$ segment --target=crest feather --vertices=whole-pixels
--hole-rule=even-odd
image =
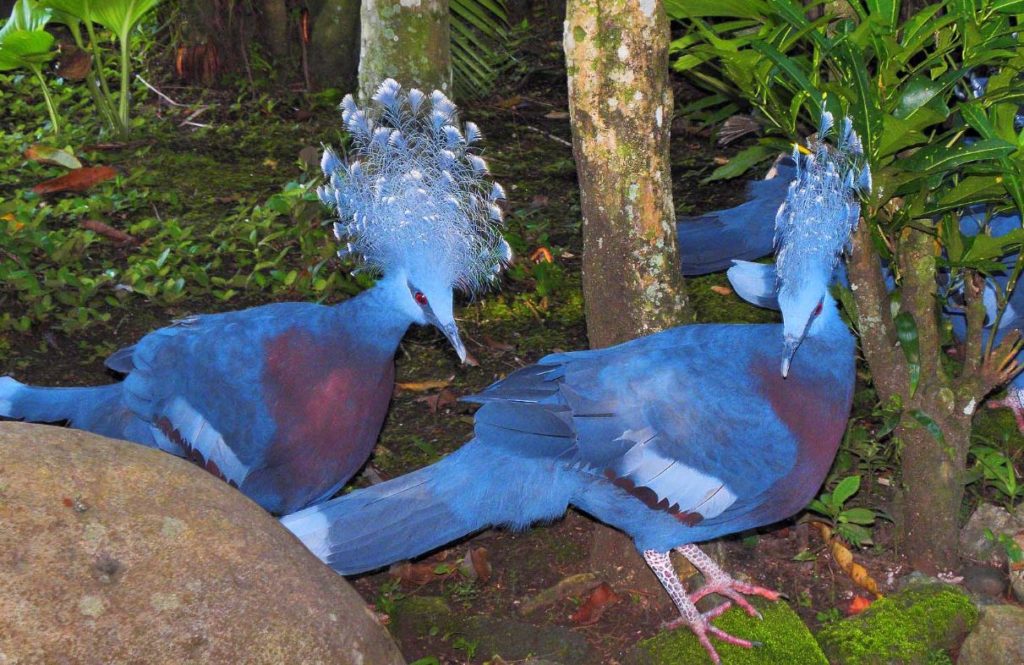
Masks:
[[[833,148],[826,141],[834,124],[832,115],[823,109],[817,138],[808,139],[806,151],[794,145],[793,159],[796,163],[796,175],[776,216],[777,272],[780,289],[796,288],[802,280],[816,274],[830,275],[859,220],[860,212],[859,194],[869,192],[871,185],[870,171],[865,159],[861,142],[849,118],[844,118]]]
[[[321,163],[328,183],[317,190],[322,202],[336,209],[340,221],[333,226],[339,239],[371,269],[384,272],[398,268],[429,270],[454,286],[471,292],[486,286],[511,258],[510,249],[501,236],[502,214],[495,202],[504,198],[504,189],[487,179],[486,163],[470,144],[479,138],[480,131],[472,122],[465,125],[466,135],[459,129],[456,106],[439,90],[428,96],[416,89],[405,91],[391,78],[379,85],[372,108],[361,109],[349,94],[341,104],[343,120],[353,139],[347,165],[327,148]]]

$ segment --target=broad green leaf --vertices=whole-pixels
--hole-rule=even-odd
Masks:
[[[838,506],[842,505],[859,490],[861,480],[861,476],[849,476],[840,482],[832,493],[832,503]]]
[[[775,148],[759,144],[747,148],[731,158],[729,162],[718,168],[704,181],[708,182],[718,180],[735,178],[748,171],[751,167],[776,155],[777,151]]]
[[[0,72],[28,66],[37,67],[53,58],[54,54],[51,49],[54,42],[54,37],[44,30],[27,31],[23,30],[11,30],[0,35]]]
[[[26,31],[30,32],[41,31],[49,21],[52,13],[35,0],[18,0],[14,5],[12,13],[0,30],[0,43],[5,33],[15,31]]]
[[[1015,145],[999,139],[983,139],[969,146],[961,143],[949,148],[945,143],[931,145],[918,151],[911,156],[902,161],[902,167],[908,171],[919,172],[932,172],[949,171],[969,163],[978,161],[996,159],[1007,156],[1016,149]]]
[[[998,259],[1013,251],[1019,250],[1020,246],[1024,243],[1024,229],[1015,229],[1004,235],[996,237],[985,234],[976,236],[970,246],[964,254],[962,260],[965,263],[976,261],[982,261]]]
[[[909,312],[901,311],[894,319],[898,339],[908,364],[910,391],[911,398],[915,393],[921,377],[919,340],[915,320]]]
[[[815,108],[821,108],[822,98],[820,91],[810,82],[803,68],[790,58],[779,51],[769,44],[761,42],[755,42],[751,45],[759,52],[766,56],[809,96],[814,102]]]
[[[870,525],[874,523],[876,519],[875,512],[867,508],[852,508],[843,511],[841,515],[847,521],[855,524]]]

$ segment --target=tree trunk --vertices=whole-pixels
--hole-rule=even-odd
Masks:
[[[261,0],[260,4],[261,10],[261,17],[260,26],[266,46],[277,63],[282,63],[288,54],[289,41],[288,36],[288,15],[284,0]]]
[[[345,93],[356,91],[358,81],[360,4],[359,0],[318,0],[309,4],[312,17],[312,31],[310,49],[310,68],[315,88],[334,87]]]
[[[450,95],[452,79],[451,67],[448,0],[363,0],[361,12],[359,77],[359,98],[364,103],[373,95],[382,80],[391,77],[406,87],[417,87],[428,93],[436,89]]]
[[[661,2],[568,0],[564,37],[574,154],[578,171],[583,219],[583,285],[588,335],[591,347],[600,348],[649,334],[682,322],[687,314],[687,298],[679,267],[670,174],[669,143],[673,107],[668,72],[669,26]],[[628,537],[603,526],[595,531],[590,563],[596,573],[635,589],[643,588],[655,602],[668,601],[660,585],[645,565]]]
[[[941,425],[945,441],[943,445],[926,429],[906,416],[894,434],[904,443],[902,465],[902,525],[904,553],[913,568],[931,575],[960,568],[958,547],[959,529],[958,519],[964,493],[963,479],[969,442],[970,420],[965,428],[959,423]]]
[[[670,178],[669,141],[673,107],[668,75],[669,26],[661,2],[569,0],[564,36],[574,151],[579,176],[583,222],[583,285],[589,341],[593,348],[612,345],[680,323],[686,314],[687,300],[679,266]]]
[[[931,574],[958,569],[958,518],[964,491],[963,480],[968,452],[972,417],[977,403],[1002,380],[991,364],[982,361],[980,337],[984,313],[978,288],[965,287],[968,312],[968,336],[963,373],[958,377],[950,376],[942,361],[941,333],[938,325],[936,273],[937,252],[933,235],[909,227],[900,234],[896,253],[900,264],[900,308],[913,317],[917,346],[918,386],[911,390],[911,365],[897,340],[896,328],[868,226],[864,221],[854,236],[853,254],[848,265],[853,286],[861,345],[881,402],[902,404],[902,417],[893,437],[902,444],[901,477],[901,515],[896,515],[904,551],[913,568]]]

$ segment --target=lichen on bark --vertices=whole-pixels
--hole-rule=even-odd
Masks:
[[[687,299],[679,269],[668,151],[673,99],[668,78],[668,22],[660,2],[569,0],[564,35],[574,150],[580,180],[584,242],[583,279],[589,340],[594,347],[606,346],[660,330],[686,320]]]
[[[450,95],[452,83],[449,24],[449,8],[447,0],[364,0],[361,8],[359,78],[359,99],[363,104],[373,95],[381,81],[387,78],[393,78],[406,87],[417,87],[427,92],[438,89]]]

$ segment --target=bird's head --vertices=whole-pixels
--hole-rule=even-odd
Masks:
[[[825,143],[833,128],[833,116],[823,109],[817,138],[809,140],[807,148],[795,147],[793,157],[796,164],[796,175],[776,216],[777,272],[779,293],[778,300],[783,318],[784,345],[781,372],[783,377],[787,377],[794,354],[809,334],[813,334],[823,319],[835,313],[835,304],[828,291],[834,269],[861,214],[858,192],[871,190],[870,171],[864,160],[862,145],[848,117],[838,129],[835,148]]]
[[[390,78],[382,83],[373,98],[374,109],[361,110],[350,95],[342,101],[343,119],[353,140],[348,161],[344,163],[328,148],[320,164],[329,182],[317,191],[323,203],[336,209],[341,220],[335,224],[335,234],[347,247],[339,253],[360,256],[367,266],[388,276],[398,296],[397,306],[412,322],[435,325],[444,333],[464,361],[467,355],[455,325],[452,306],[454,289],[472,294],[494,283],[502,268],[511,260],[511,250],[500,234],[503,218],[498,202],[506,197],[501,186],[487,179],[489,169],[474,145],[482,136],[473,122],[459,126],[455,105],[439,90],[429,96],[416,89],[405,90]]]
[[[412,270],[395,275],[396,306],[401,309],[410,320],[421,325],[432,325],[444,334],[463,363],[467,361],[467,351],[461,339],[454,315],[453,303],[454,291],[451,284],[433,272],[422,270]]]

